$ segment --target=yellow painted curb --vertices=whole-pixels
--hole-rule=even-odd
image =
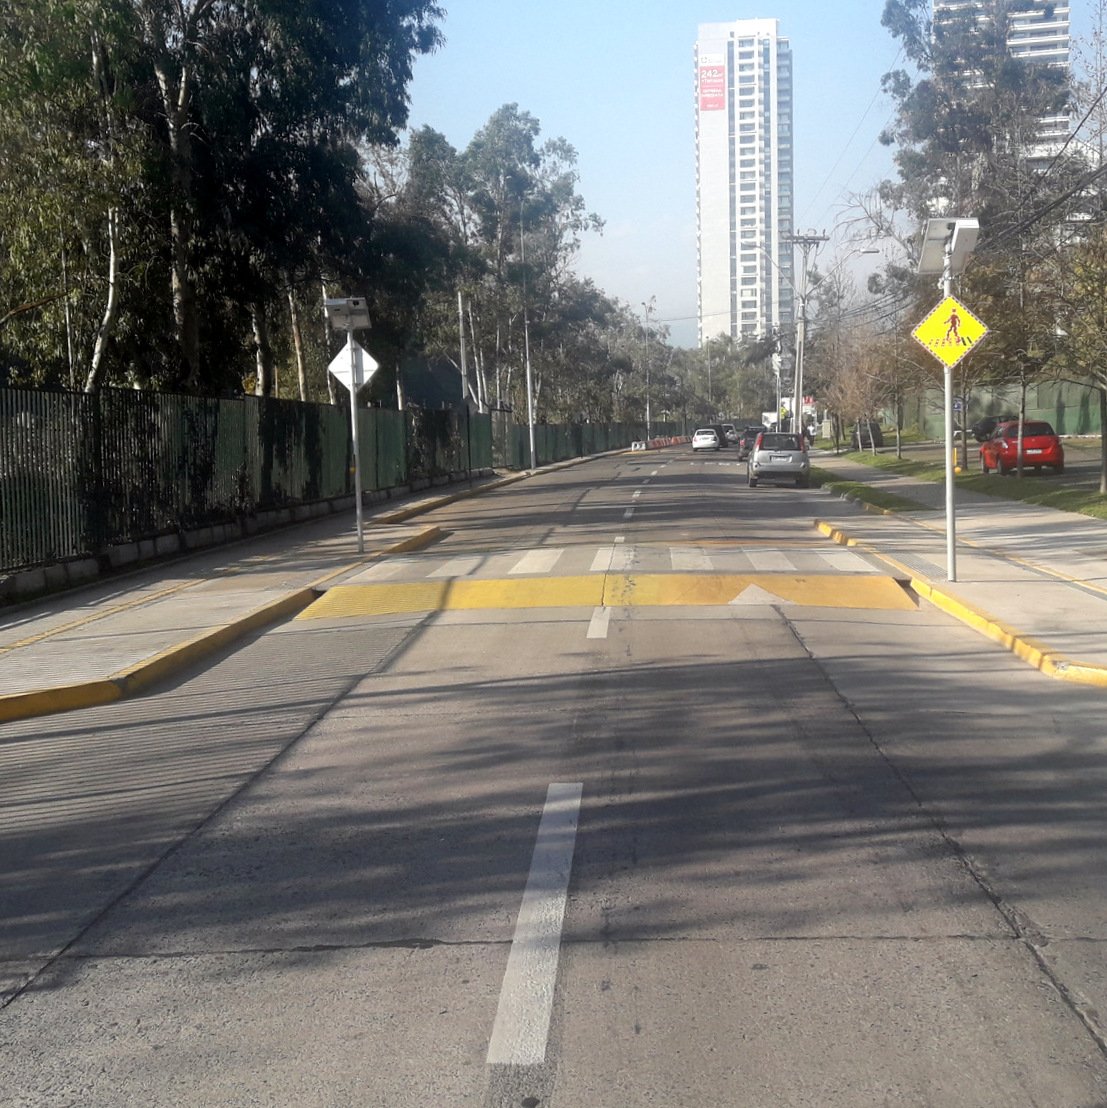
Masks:
[[[304,609],[314,601],[317,595],[314,589],[303,588],[258,608],[229,624],[203,632],[185,642],[166,649],[153,657],[112,675],[110,680],[119,686],[122,696],[130,696],[217,651],[252,632]]]
[[[121,699],[123,695],[121,688],[110,679],[99,680],[19,693],[0,695],[0,722],[9,722],[61,712],[107,704]]]
[[[916,575],[894,558],[852,538],[843,531],[817,519],[814,524],[819,531],[840,545],[857,546],[906,575],[912,589],[920,596],[967,626],[1000,645],[1047,676],[1073,683],[1107,688],[1107,667],[1092,663],[1075,661],[1015,629],[989,613],[974,607],[937,587],[930,581]]]

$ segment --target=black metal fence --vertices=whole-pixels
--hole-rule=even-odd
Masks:
[[[262,511],[354,495],[353,463],[349,411],[345,408],[255,397],[207,398],[111,389],[94,394],[0,389],[0,572],[100,554],[110,546],[250,517]],[[524,468],[530,465],[528,429],[510,422],[510,417],[471,414],[465,410],[367,410],[358,413],[363,490],[374,491],[490,467]],[[536,452],[539,465],[629,445],[644,429],[629,424],[536,426]]]

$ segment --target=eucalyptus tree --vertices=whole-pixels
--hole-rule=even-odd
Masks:
[[[0,7],[0,189],[0,339],[9,359],[26,367],[19,378],[97,388],[118,318],[122,270],[133,264],[126,259],[146,233],[136,180],[142,169],[144,131],[141,116],[141,57],[126,45],[127,14],[121,5],[80,0],[44,0],[39,4]]]
[[[581,232],[599,227],[599,220],[587,212],[576,188],[576,151],[563,139],[542,140],[539,121],[514,103],[497,109],[462,151],[455,149],[442,135],[427,127],[413,134],[407,148],[407,178],[399,203],[438,230],[447,243],[454,288],[427,297],[421,310],[427,349],[456,359],[459,355],[459,304],[467,358],[467,388],[472,400],[483,407],[521,407],[523,378],[529,350],[538,405],[545,395],[566,395],[565,382],[555,387],[551,375],[567,372],[563,351],[570,340],[570,329],[595,327],[606,309],[577,318],[590,297],[571,271]]]
[[[245,253],[256,332],[259,306],[272,291],[272,277],[291,253],[315,241],[335,212],[353,198],[349,189],[338,188],[338,203],[321,212],[313,200],[336,182],[350,184],[356,167],[344,151],[360,140],[391,143],[407,118],[407,88],[415,55],[433,50],[441,40],[435,22],[443,12],[432,0],[310,0],[292,5],[252,0],[132,0],[141,40],[155,75],[165,125],[159,136],[168,180],[168,229],[174,322],[189,382],[202,381],[196,273],[202,268],[210,200],[224,205],[219,227],[232,237],[231,252]]]

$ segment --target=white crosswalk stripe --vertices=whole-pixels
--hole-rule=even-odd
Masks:
[[[765,550],[763,551],[749,551],[747,556],[753,568],[760,572],[796,572],[796,566],[789,556],[779,551]]]
[[[564,552],[562,548],[555,548],[551,549],[537,549],[528,551],[508,572],[512,575],[526,575],[547,573],[551,572]]]
[[[433,572],[428,575],[433,578],[447,577],[452,578],[467,576],[473,573],[485,559],[481,556],[463,556],[452,559]]]
[[[699,548],[693,547],[671,547],[670,552],[670,559],[673,570],[678,571],[711,571],[713,567],[712,559],[706,552]]]
[[[488,555],[465,555],[443,560],[427,556],[396,559],[372,565],[349,579],[349,584],[400,580],[462,578],[496,579],[512,576],[537,576],[635,572],[646,573],[711,573],[868,574],[884,572],[857,552],[839,548],[821,549],[817,546],[793,546],[781,548],[721,543],[700,546],[686,543],[671,546],[651,543],[636,544],[616,541],[598,548],[585,545],[496,552]]]

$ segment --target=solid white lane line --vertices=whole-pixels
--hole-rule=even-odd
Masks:
[[[593,612],[587,632],[587,639],[606,639],[608,635],[611,609],[606,607],[596,607]]]
[[[702,549],[689,547],[673,547],[669,550],[673,570],[682,571],[710,571],[714,568],[711,559]]]
[[[746,551],[747,555],[754,569],[759,571],[772,572],[794,572],[797,568],[788,557],[779,551]]]
[[[537,549],[529,551],[509,570],[510,575],[527,574],[550,573],[563,553],[562,547],[554,549]]]
[[[561,934],[578,824],[582,792],[582,783],[552,783],[549,788],[506,969],[487,1057],[488,1065],[537,1065],[545,1060],[561,942]]]
[[[482,564],[483,556],[461,556],[448,561],[437,570],[428,575],[433,578],[468,576]]]

